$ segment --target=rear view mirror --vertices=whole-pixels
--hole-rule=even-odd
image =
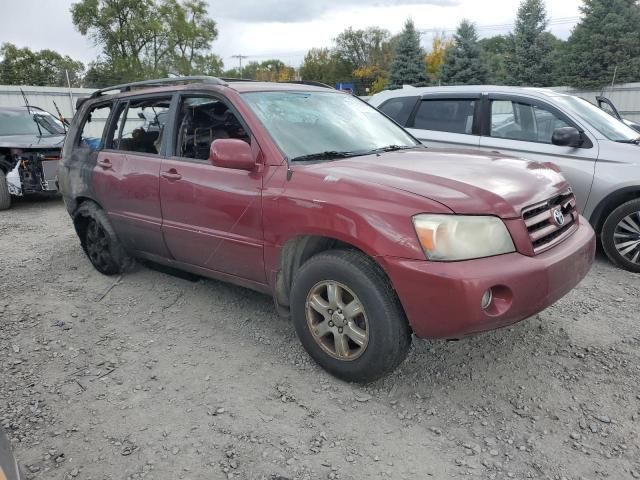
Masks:
[[[252,150],[250,145],[244,141],[239,139],[216,139],[211,145],[209,159],[212,165],[218,167],[252,171],[256,168]]]
[[[552,144],[559,146],[565,146],[575,148],[581,147],[584,142],[583,136],[581,132],[577,129],[573,127],[562,127],[554,130],[552,138]]]

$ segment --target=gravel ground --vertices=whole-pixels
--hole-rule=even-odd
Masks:
[[[120,280],[98,274],[85,258],[60,200],[19,202],[0,217],[0,423],[12,440],[28,479],[359,479],[380,478],[397,479],[456,478],[623,479],[640,478],[640,276],[618,270],[600,258],[583,284],[551,308],[513,327],[456,342],[416,341],[408,359],[394,375],[364,388],[337,381],[309,361],[289,323],[276,315],[270,297],[211,280],[183,278],[140,265]]]

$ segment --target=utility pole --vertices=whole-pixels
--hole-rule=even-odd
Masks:
[[[248,58],[248,56],[240,54],[235,54],[237,55],[232,55],[231,58],[237,58],[239,61],[239,69],[240,79],[242,79],[242,60]]]

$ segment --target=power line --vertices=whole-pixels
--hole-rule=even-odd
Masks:
[[[477,25],[475,30],[482,31],[509,30],[515,27],[515,23],[508,23],[504,24],[484,25]],[[572,17],[562,17],[550,20],[547,24],[548,27],[571,24],[575,23],[581,18],[578,16],[574,16]],[[453,33],[457,29],[427,28],[418,30],[420,34]]]
[[[237,58],[239,61],[239,75],[242,80],[242,60],[248,58],[248,56],[240,54],[235,54],[237,55],[232,55],[231,58]]]

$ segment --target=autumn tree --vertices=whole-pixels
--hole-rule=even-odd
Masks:
[[[433,81],[437,83],[440,79],[441,70],[447,50],[452,46],[453,42],[443,34],[436,34],[433,39],[431,49],[425,58],[427,72],[431,79]]]

